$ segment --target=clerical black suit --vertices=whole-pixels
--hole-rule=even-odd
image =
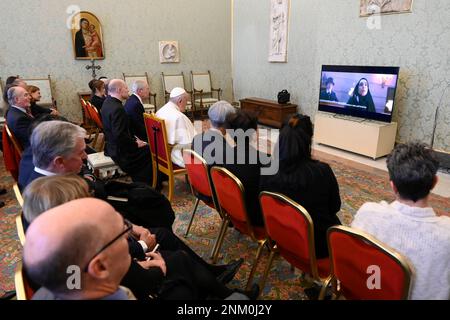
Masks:
[[[143,114],[145,112],[144,107],[138,97],[134,94],[129,97],[129,98],[126,102],[124,107],[127,114],[128,115],[135,134],[138,138],[144,141],[148,141],[148,140]]]
[[[104,128],[105,140],[105,154],[113,159],[116,164],[125,172],[130,175],[135,182],[144,182],[150,184],[152,181],[152,168],[151,155],[149,147],[138,148],[133,132],[130,126],[129,120],[121,101],[113,97],[108,96],[103,105],[101,114]]]
[[[323,100],[335,101],[338,102],[337,96],[336,95],[334,91],[331,91],[329,94],[326,90],[322,90],[320,94],[320,99]]]
[[[34,118],[14,107],[10,107],[7,112],[6,117],[6,122],[8,126],[12,132],[14,136],[18,141],[21,145],[23,149],[28,147],[30,143],[30,135],[29,130],[30,126],[34,119]]]

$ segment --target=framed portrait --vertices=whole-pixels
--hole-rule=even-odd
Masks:
[[[72,40],[75,59],[84,60],[97,60],[104,59],[105,57],[101,23],[95,15],[89,12],[82,11],[73,16],[71,26]]]
[[[412,8],[413,0],[360,0],[360,17],[365,17],[374,15],[379,14],[391,14],[408,13],[412,13]]]
[[[160,63],[179,63],[180,59],[180,57],[178,41],[159,41],[159,47]]]

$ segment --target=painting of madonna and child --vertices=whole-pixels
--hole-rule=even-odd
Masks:
[[[319,110],[325,111],[371,118],[371,114],[376,116],[371,119],[380,118],[379,120],[390,121],[393,110],[398,77],[398,67],[356,67],[334,66],[323,66],[322,70],[319,103]]]
[[[72,36],[75,59],[85,60],[100,59],[104,59],[104,52],[102,31],[100,22],[96,16],[88,12],[82,11],[74,16],[72,22]]]

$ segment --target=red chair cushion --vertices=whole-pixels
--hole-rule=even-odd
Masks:
[[[343,295],[348,299],[377,300],[375,299],[390,300],[392,299],[397,300],[402,298],[404,290],[406,275],[402,267],[389,255],[374,245],[360,239],[354,236],[340,232],[332,232],[329,237],[334,268],[334,274],[340,281]],[[374,283],[368,279],[375,273],[367,269],[374,265],[380,272],[380,289],[370,289],[367,282]]]

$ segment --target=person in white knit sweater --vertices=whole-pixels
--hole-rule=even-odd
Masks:
[[[359,209],[351,226],[369,233],[404,256],[411,264],[413,271],[410,299],[417,300],[450,300],[450,218],[445,216],[437,216],[428,203],[430,192],[439,180],[436,175],[439,163],[434,157],[431,150],[419,143],[410,143],[397,146],[387,159],[391,187],[396,196],[396,201],[390,204],[384,201],[380,203],[366,203]]]

